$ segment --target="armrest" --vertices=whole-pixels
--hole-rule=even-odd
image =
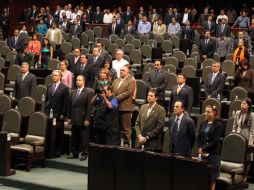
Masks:
[[[237,169],[231,170],[229,173],[230,176],[231,174],[232,184],[235,184],[235,176],[236,174],[241,175],[243,175],[244,171],[244,169],[243,168],[239,168]]]
[[[44,145],[44,141],[35,141],[31,143],[31,146],[33,147],[33,151],[35,154],[36,150],[36,146],[39,146]]]

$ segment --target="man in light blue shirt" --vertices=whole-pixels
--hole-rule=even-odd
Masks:
[[[178,23],[174,17],[173,16],[172,21],[168,26],[168,32],[170,36],[180,34],[181,28],[180,24]]]
[[[147,17],[145,16],[142,17],[142,22],[139,22],[138,27],[138,33],[142,35],[149,33],[151,30],[151,23],[147,21]]]
[[[241,16],[237,17],[237,18],[233,26],[232,27],[233,29],[235,25],[238,25],[239,28],[248,28],[249,26],[249,17],[246,16],[246,12],[244,11],[242,11]]]

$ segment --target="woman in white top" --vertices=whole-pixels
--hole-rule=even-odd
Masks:
[[[241,105],[241,110],[236,112],[234,121],[233,128],[232,132],[235,132],[240,134],[248,140],[248,144],[252,146],[253,146],[254,134],[254,113],[251,112],[252,106],[251,99],[247,98],[246,98],[242,100]],[[250,168],[250,163],[253,159],[253,155],[251,154],[247,154],[247,162],[246,171],[244,175],[244,181],[248,180],[247,179],[247,175]]]

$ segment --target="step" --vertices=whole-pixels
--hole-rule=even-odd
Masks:
[[[87,174],[84,174],[75,172],[67,171],[51,168],[32,168],[30,172],[28,172],[21,170],[16,170],[16,175],[5,177],[0,176],[0,190],[1,188],[2,190],[1,185],[5,187],[7,186],[9,188],[2,188],[4,189],[13,188],[13,190],[16,188],[20,189],[33,190],[43,190],[47,189],[54,190],[86,190],[87,188]]]
[[[67,155],[62,155],[61,157],[52,159],[47,159],[46,162],[46,167],[63,170],[69,171],[76,172],[84,174],[87,174],[88,172],[88,159],[83,161],[79,161],[79,159],[66,159]]]

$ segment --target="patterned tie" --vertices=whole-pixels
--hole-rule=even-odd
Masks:
[[[77,92],[77,96],[76,97],[78,98],[80,94],[80,91],[82,90],[78,89]]]
[[[177,95],[178,95],[181,89],[181,87],[182,86],[178,85],[177,90]]]
[[[56,84],[53,84],[51,93],[52,97],[55,93],[56,89]]]
[[[179,119],[177,116],[173,126],[172,135],[172,141],[175,146],[176,144],[178,132],[178,129]]]

